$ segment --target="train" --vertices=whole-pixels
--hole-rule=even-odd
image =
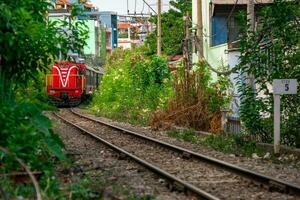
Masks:
[[[46,74],[46,91],[51,103],[58,107],[63,106],[68,106],[73,107],[78,105],[85,99],[89,98],[98,88],[100,84],[104,71],[87,66],[84,59],[80,58],[76,55],[70,55],[68,60],[64,61],[59,61],[53,64],[51,71],[51,74]]]

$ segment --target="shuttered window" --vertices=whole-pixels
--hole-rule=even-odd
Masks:
[[[214,46],[222,44],[227,43],[228,34],[227,17],[225,16],[213,16],[212,19],[212,33],[211,46]]]

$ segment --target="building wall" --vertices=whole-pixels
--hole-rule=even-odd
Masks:
[[[216,69],[221,66],[225,66],[229,65],[230,70],[234,66],[239,63],[239,59],[240,53],[237,51],[228,51],[228,43],[222,44],[215,46],[211,46],[212,40],[212,29],[210,9],[210,4],[211,0],[202,0],[202,17],[203,29],[202,28],[203,35],[203,53],[205,58],[210,65]],[[240,101],[236,86],[237,86],[235,77],[236,78],[238,74],[231,74],[229,78],[233,86],[232,95],[233,93],[233,99],[230,104],[230,109],[232,112],[232,116],[239,117],[239,111]],[[192,15],[193,24],[197,25],[197,12],[196,8],[197,0],[192,0],[193,6],[193,17]],[[212,71],[213,80],[216,80],[217,74]],[[198,59],[196,54],[194,54],[194,61]]]
[[[87,45],[84,46],[84,54],[93,55],[97,54],[96,53],[96,42],[95,25],[95,21],[93,20],[87,20],[86,19],[85,24],[88,27],[89,31],[88,35],[89,37],[86,41]]]
[[[240,116],[239,112],[240,104],[240,100],[237,85],[236,81],[237,83],[236,77],[237,79],[238,75],[237,73],[232,73],[229,78],[232,84],[233,90],[233,98],[230,104],[230,109],[232,112],[232,116],[234,117],[238,117]],[[229,51],[228,54],[228,63],[231,69],[232,68],[236,66],[236,65],[240,63],[239,56],[240,58],[240,52],[235,50],[233,51]]]
[[[124,49],[130,49],[132,45],[131,44],[131,40],[121,38],[123,39],[120,39],[119,37],[118,42],[118,47],[120,47]]]
[[[100,42],[101,40],[100,49],[100,56],[103,61],[105,61],[106,55],[106,29],[103,27],[100,28],[101,32],[100,37],[101,37]]]
[[[117,26],[118,28],[117,24],[118,26],[117,15],[115,14],[113,15],[111,15],[112,24],[111,29],[112,27],[112,46],[113,48],[117,48],[118,46],[118,33]]]
[[[84,54],[92,55],[96,55],[96,45],[97,41],[96,41],[98,37],[96,36],[95,27],[95,20],[84,20],[85,25],[89,28],[88,37],[86,41],[87,44],[85,45],[83,50],[84,52]],[[60,21],[65,19],[68,20],[66,17],[62,16],[49,16],[49,20],[52,21]]]
[[[100,12],[100,17],[102,26],[106,28],[111,28],[111,43],[110,45],[112,49],[118,47],[118,38],[117,21],[117,13],[113,12],[106,11],[104,12]]]
[[[208,60],[209,63],[215,68],[219,67],[223,65],[228,65],[228,61],[227,56],[225,52],[228,48],[228,47],[227,43],[211,47],[211,36],[212,36],[211,32],[212,32],[210,12],[210,1],[202,1],[202,9],[203,17],[202,21],[203,25],[203,33],[204,55]]]

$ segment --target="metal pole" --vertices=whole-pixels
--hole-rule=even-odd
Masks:
[[[157,3],[157,55],[160,56],[161,56],[161,0],[158,0]]]
[[[274,153],[277,154],[279,153],[280,149],[280,95],[278,94],[274,94]]]
[[[203,57],[203,45],[202,28],[203,24],[202,23],[202,0],[197,0],[197,35],[199,43],[198,46],[199,44],[198,53],[198,60],[202,59]]]

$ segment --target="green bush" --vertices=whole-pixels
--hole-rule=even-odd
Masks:
[[[46,196],[57,195],[55,191],[58,191],[58,186],[56,178],[52,178],[54,171],[53,162],[55,157],[61,160],[65,159],[62,150],[62,144],[60,139],[51,130],[52,126],[50,120],[42,114],[40,107],[41,104],[34,103],[28,98],[21,99],[20,94],[17,99],[10,81],[0,78],[0,90],[1,94],[0,99],[0,139],[0,146],[6,149],[10,152],[9,154],[2,151],[0,151],[0,174],[7,174],[18,171],[24,171],[23,167],[18,164],[16,157],[20,159],[30,167],[31,171],[39,171],[43,173],[40,183],[42,190],[46,187],[53,185],[52,190],[48,190]],[[3,188],[8,194],[13,195],[34,195],[32,188],[27,185],[15,187],[12,187],[13,184],[7,178],[8,184],[0,183],[4,188]],[[19,89],[18,93],[21,93],[21,89]]]
[[[199,143],[200,139],[196,134],[194,130],[192,129],[184,129],[182,130],[172,130],[167,132],[168,136],[180,139],[184,141],[191,142],[196,144]]]
[[[258,13],[258,23],[255,32],[249,32],[247,26],[243,27],[241,36],[240,45],[241,54],[239,67],[240,73],[238,80],[239,91],[241,95],[241,106],[240,111],[242,120],[247,132],[255,136],[262,142],[273,142],[273,112],[274,108],[273,93],[271,85],[274,79],[295,79],[300,80],[300,69],[299,65],[300,61],[300,28],[299,24],[300,10],[299,3],[295,1],[275,0],[274,3],[264,7]],[[281,135],[282,143],[291,146],[300,147],[300,89],[299,87],[297,95],[282,95],[281,100],[281,107],[282,133]],[[250,73],[255,80],[256,86],[254,91],[249,83],[248,76]],[[243,16],[244,22],[242,23],[246,24],[246,15]]]
[[[147,124],[151,113],[157,109],[165,106],[169,98],[173,93],[170,81],[171,77],[171,74],[168,68],[166,59],[158,57],[151,57],[144,55],[144,47],[131,50],[116,50],[107,61],[107,71],[102,80],[99,92],[94,97],[91,105],[90,106],[90,110],[98,114],[115,119],[119,119],[133,123]]]
[[[238,155],[240,154],[249,156],[253,153],[261,153],[261,149],[259,149],[254,141],[249,141],[246,136],[242,134],[237,134],[239,135],[209,135],[209,136],[205,138],[204,143],[207,144],[217,150],[220,150],[226,153],[233,153]]]
[[[57,135],[52,132],[50,120],[44,116],[42,112],[48,106],[41,102],[47,100],[45,93],[44,84],[42,80],[49,67],[60,53],[65,56],[69,50],[80,52],[84,45],[87,35],[87,30],[83,21],[77,21],[68,25],[68,20],[59,22],[49,22],[47,13],[48,9],[52,7],[52,2],[43,0],[28,0],[24,1],[19,0],[15,1],[1,1],[0,6],[0,106],[0,146],[4,148],[0,153],[0,170],[1,178],[0,183],[1,195],[9,196],[6,199],[14,199],[19,195],[27,199],[33,199],[33,186],[26,184],[15,185],[10,176],[3,178],[2,174],[8,174],[25,170],[17,163],[16,158],[20,159],[33,171],[39,171],[43,174],[39,181],[42,190],[43,196],[53,200],[61,194],[57,192],[59,187],[58,182],[53,175],[55,158],[64,159],[62,151],[62,144]],[[73,6],[70,18],[74,19],[77,14],[78,6]],[[70,31],[65,31],[67,24]],[[10,153],[3,152],[6,150]]]

